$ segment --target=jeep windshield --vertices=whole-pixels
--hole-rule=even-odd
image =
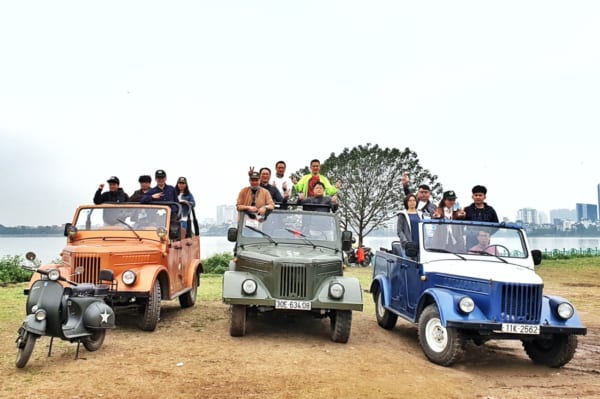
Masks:
[[[111,230],[154,230],[167,227],[167,221],[168,211],[163,207],[138,205],[132,206],[123,206],[108,205],[85,208],[81,208],[77,216],[75,227],[80,231]]]
[[[313,245],[321,245],[332,246],[322,241],[333,242],[336,246],[341,241],[339,229],[333,214],[322,212],[290,211],[275,211],[271,213],[265,218],[261,216],[253,214],[243,214],[242,225],[242,238],[260,238],[277,242],[298,243]]]
[[[456,221],[441,219],[423,220],[421,233],[423,238],[424,250],[432,252],[439,252],[465,255],[488,256],[503,258],[526,258],[528,254],[526,240],[519,225],[506,223],[490,223],[470,221]]]

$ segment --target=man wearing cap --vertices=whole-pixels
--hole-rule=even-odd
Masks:
[[[251,169],[249,173],[249,181],[250,185],[241,189],[238,195],[236,205],[238,213],[243,212],[257,214],[264,216],[268,211],[272,211],[275,207],[273,200],[269,191],[261,187],[260,186],[260,173]]]
[[[431,195],[431,191],[430,187],[426,184],[420,184],[418,188],[416,195],[418,200],[417,206],[417,210],[422,212],[424,218],[429,218],[433,216],[437,208],[437,207],[430,199]],[[404,173],[401,180],[405,196],[410,194],[408,175],[407,173]]]
[[[141,198],[150,190],[152,180],[150,175],[141,175],[138,180],[138,181],[140,185],[140,189],[136,190],[133,194],[129,199],[130,202],[140,202]]]
[[[166,201],[171,202],[178,202],[178,199],[176,191],[174,187],[166,184],[166,180],[167,176],[165,170],[160,169],[155,172],[155,178],[157,185],[149,190],[140,200],[141,203],[164,202]],[[174,212],[178,211],[176,206],[172,206]]]
[[[497,214],[494,208],[490,206],[485,202],[487,191],[486,187],[481,185],[477,185],[472,188],[472,195],[473,203],[465,208],[465,219],[468,220],[490,222],[499,222]],[[476,234],[467,235],[467,249],[477,244],[478,242]]]
[[[94,204],[111,203],[127,202],[129,198],[128,194],[125,193],[123,189],[119,187],[120,181],[117,176],[112,176],[106,181],[109,185],[109,191],[102,193],[104,187],[104,183],[101,183],[94,196]]]

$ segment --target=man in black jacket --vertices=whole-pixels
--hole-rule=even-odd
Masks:
[[[124,192],[122,188],[119,187],[120,182],[117,176],[112,176],[106,181],[109,185],[109,191],[102,193],[104,187],[104,183],[101,183],[94,196],[94,204],[111,203],[128,202],[129,198],[128,194]]]

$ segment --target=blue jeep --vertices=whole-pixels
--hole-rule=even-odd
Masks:
[[[577,347],[577,334],[586,334],[586,330],[572,304],[564,298],[543,294],[543,280],[534,272],[534,266],[540,264],[542,256],[540,250],[529,250],[525,230],[519,224],[425,219],[419,223],[419,242],[393,243],[391,249],[382,248],[375,254],[373,280],[370,287],[376,306],[377,324],[386,329],[393,329],[399,316],[417,325],[420,345],[429,360],[443,366],[449,366],[459,359],[466,341],[470,340],[479,345],[491,339],[520,339],[526,352],[534,362],[553,367],[560,367],[572,360]]]

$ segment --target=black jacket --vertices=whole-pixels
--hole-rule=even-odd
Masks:
[[[122,188],[119,188],[117,192],[107,191],[103,193],[100,188],[96,192],[93,200],[94,204],[111,203],[128,202],[129,198],[128,194],[126,194]]]

